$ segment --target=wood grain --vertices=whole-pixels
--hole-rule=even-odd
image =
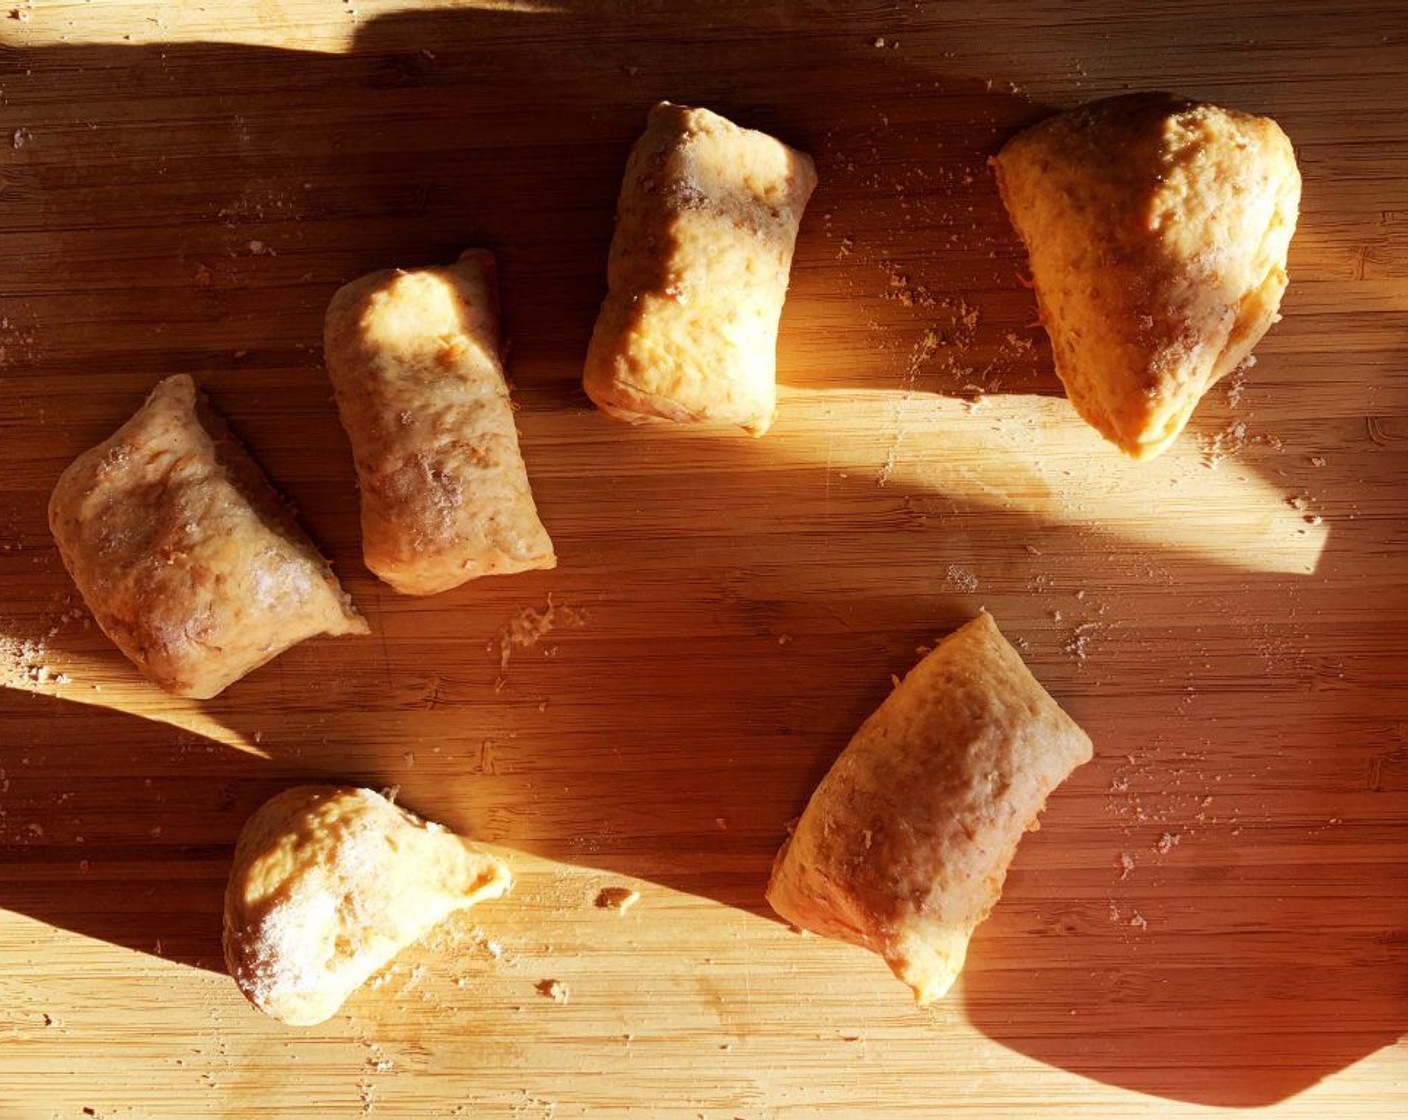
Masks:
[[[1401,1116],[1408,1016],[1408,574],[1403,563],[1408,482],[1408,17],[1399,3],[668,4],[576,5],[545,0],[424,7],[322,1],[18,3],[0,25],[0,546],[0,993],[0,1117],[603,1116],[1190,1116],[1263,1105],[1275,1116]],[[1284,315],[1238,386],[1213,393],[1174,452],[1150,465],[1120,461],[1064,402],[985,160],[1007,134],[1051,108],[1129,88],[1167,88],[1276,116],[1298,146],[1306,187]],[[1028,840],[956,992],[923,1013],[868,954],[787,931],[761,899],[770,858],[816,780],[920,646],[987,606],[1097,746]],[[160,376],[192,372],[301,512],[374,625],[370,639],[308,642],[206,705],[153,691],[86,622],[44,527],[44,502],[63,465],[121,424]],[[626,429],[591,411],[579,388],[624,154],[660,97],[707,105],[813,153],[821,179],[802,231],[780,349],[780,419],[765,440]],[[447,260],[472,243],[499,253],[523,448],[561,566],[417,601],[396,597],[361,568],[352,465],[319,360],[322,312],[337,285],[372,268]],[[323,1028],[291,1032],[250,1010],[221,969],[218,906],[235,834],[263,797],[308,776],[399,786],[402,803],[490,841],[516,869],[515,894],[442,930]],[[511,619],[549,604],[576,610],[533,647],[500,647]],[[643,900],[623,917],[591,905],[605,884],[637,886]],[[568,986],[565,1004],[537,994],[544,978]]]

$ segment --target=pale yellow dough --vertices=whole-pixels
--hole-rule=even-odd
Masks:
[[[1033,828],[1048,795],[1093,753],[1090,740],[1034,678],[986,612],[945,639],[904,678],[860,729],[823,779],[776,859],[766,896],[776,912],[801,928],[862,946],[880,955],[924,1004],[945,995],[960,972],[972,933],[998,900],[1006,873],[1023,833]]]
[[[49,501],[49,522],[64,562],[100,627],[150,680],[176,695],[207,699],[286,649],[316,634],[363,634],[369,631],[325,561],[256,465],[198,393],[190,376],[176,375],[159,383],[137,414],[105,442],[79,456],[62,474]]]
[[[401,593],[428,596],[481,576],[556,566],[553,545],[539,518],[521,453],[500,355],[497,277],[494,256],[485,250],[468,250],[453,266],[380,271],[344,286],[333,298],[325,322],[325,355],[342,421],[349,437],[360,482],[364,557],[369,569]]]
[[[585,391],[604,412],[623,420],[738,425],[758,436],[769,428],[775,411],[777,336],[800,219],[817,181],[812,159],[761,132],[741,128],[711,111],[662,102],[649,113],[647,128],[630,155],[622,184],[608,266],[608,290],[589,347],[584,374]]]
[[[243,994],[259,1009],[291,1026],[313,1025],[331,1017],[357,988],[411,944],[455,911],[504,895],[512,881],[505,864],[441,826],[421,820],[372,790],[347,787],[305,786],[289,789],[267,802],[248,820],[239,838],[225,900],[223,941],[228,968]]]
[[[1056,369],[1079,415],[1136,460],[1156,457],[1173,443],[1206,390],[1243,362],[1276,318],[1287,281],[1287,253],[1297,219],[1301,182],[1290,140],[1273,120],[1159,93],[1140,93],[1098,101],[1046,120],[1011,139],[994,160],[999,187],[1014,225],[1027,247],[1040,314],[1053,346]]]

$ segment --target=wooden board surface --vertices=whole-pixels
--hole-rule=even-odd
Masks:
[[[0,1117],[543,1117],[1200,1116],[1265,1105],[1273,1116],[1403,1116],[1408,1057],[1408,583],[1404,552],[1408,489],[1408,16],[1401,4],[640,4],[587,7],[549,0],[426,6],[286,0],[64,4],[17,0],[0,27],[0,669]],[[1056,105],[1154,86],[1275,115],[1297,144],[1306,186],[1284,314],[1244,377],[1212,393],[1173,452],[1149,465],[1124,462],[1078,421],[1062,397],[985,160],[1009,133]],[[772,853],[815,782],[917,648],[987,607],[1098,746],[1028,839],[954,994],[920,1011],[874,957],[787,930],[761,898]],[[371,638],[307,642],[211,703],[179,702],[150,689],[88,622],[46,533],[43,504],[64,464],[115,429],[161,375],[193,373],[300,511],[373,624]],[[624,154],[660,97],[707,105],[813,152],[821,181],[803,227],[780,346],[781,415],[765,440],[630,430],[592,412],[579,388]],[[369,269],[447,260],[471,243],[499,252],[523,447],[561,566],[417,601],[394,596],[360,566],[353,471],[319,359],[322,312],[336,285]],[[221,970],[219,904],[234,836],[262,798],[307,777],[399,787],[402,803],[495,845],[517,872],[514,895],[447,925],[322,1028],[288,1030],[252,1011]],[[634,884],[643,900],[624,917],[592,907],[598,887]],[[514,619],[543,618],[554,626],[532,645],[502,644]],[[568,987],[566,1003],[537,994],[544,978]]]

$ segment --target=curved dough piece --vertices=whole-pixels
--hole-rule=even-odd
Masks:
[[[628,157],[608,264],[608,293],[598,317],[585,364],[584,386],[591,399],[607,414],[629,422],[725,423],[762,435],[772,423],[776,397],[775,373],[777,336],[799,224],[817,180],[812,159],[761,132],[741,128],[711,111],[661,102],[650,111],[646,130]]]
[[[150,680],[176,695],[207,699],[290,647],[316,634],[365,634],[368,628],[322,557],[257,466],[199,394],[190,376],[178,374],[159,383],[136,415],[106,441],[77,458],[60,477],[49,503],[49,523],[65,564],[100,627]]]
[[[1023,832],[1032,829],[1049,793],[1091,755],[1091,741],[1033,677],[985,612],[944,640],[910,672],[863,725],[823,779],[775,861],[767,897],[775,911],[799,927],[865,947],[883,957],[896,976],[912,987],[920,1004],[944,996],[960,972],[972,932],[998,900],[1005,875]]]
[[[1097,101],[1042,122],[1011,139],[994,160],[999,188],[1014,225],[1027,247],[1040,314],[1054,348],[1055,368],[1080,416],[1136,460],[1155,457],[1172,445],[1204,392],[1243,362],[1274,321],[1287,281],[1286,256],[1297,218],[1301,181],[1290,141],[1273,120],[1159,93],[1141,93]]]
[[[225,900],[223,942],[228,969],[245,996],[259,1009],[289,1025],[312,1025],[328,1019],[362,983],[454,911],[504,895],[512,880],[505,865],[440,825],[425,822],[370,789],[305,786],[289,789],[267,802],[248,820],[239,838]]]
[[[349,435],[360,483],[364,557],[368,568],[400,593],[433,595],[480,576],[556,566],[552,543],[538,516],[519,445],[499,351],[497,272],[492,253],[470,249],[452,266],[376,272],[344,286],[332,299],[325,321],[325,354],[342,421]]]

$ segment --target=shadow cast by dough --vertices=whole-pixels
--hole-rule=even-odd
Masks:
[[[247,816],[272,793],[309,777],[309,771],[235,751],[187,730],[114,710],[8,688],[0,689],[0,770],[4,775],[3,858],[0,862],[0,907],[61,928],[194,967],[224,972],[220,915],[234,841]],[[82,735],[57,746],[51,730],[68,720]]]
[[[1092,655],[1082,674],[1097,674],[1105,699],[1086,722],[1102,752],[1023,847],[1003,902],[975,937],[961,995],[970,1021],[984,1033],[1052,1065],[1147,1094],[1218,1107],[1257,1108],[1295,1096],[1338,1070],[1398,1041],[1408,1020],[1408,983],[1399,962],[1408,910],[1399,862],[1384,862],[1380,889],[1366,895],[1351,867],[1364,845],[1391,847],[1405,783],[1401,771],[1380,765],[1395,752],[1385,741],[1385,721],[1402,700],[1402,686],[1366,660],[1340,652],[1385,639],[1390,622],[1368,623],[1353,635],[1319,625],[1305,598],[1282,578],[1249,579],[1228,601],[1225,627],[1186,636],[1203,671],[1190,677],[1181,702],[1142,693],[1137,680],[1118,669],[1139,659],[1133,647]],[[1121,741],[1122,713],[1158,710],[1168,729],[1155,743]],[[1329,547],[1312,580],[1324,589],[1353,587],[1343,554]],[[1095,827],[1104,856],[1073,873],[1065,848],[1093,842]],[[1276,664],[1276,701],[1252,716],[1247,702]],[[1055,892],[1037,869],[1049,862],[1063,867],[1063,891]],[[1135,1018],[1148,1025],[1140,1032],[1106,1030],[1103,1024]],[[1289,839],[1308,840],[1312,847],[1287,848]],[[1179,586],[1196,586],[1195,568]]]

